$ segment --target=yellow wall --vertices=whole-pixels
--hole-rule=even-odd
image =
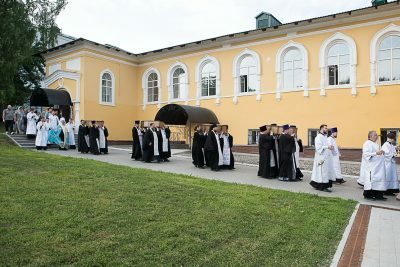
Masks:
[[[306,145],[308,129],[318,128],[320,124],[325,123],[339,128],[339,143],[341,147],[359,148],[365,140],[368,130],[382,128],[400,128],[400,103],[400,83],[387,86],[377,86],[377,93],[374,97],[370,93],[370,42],[375,33],[390,23],[384,23],[377,25],[371,25],[360,28],[348,29],[339,31],[355,40],[357,47],[357,96],[351,96],[351,89],[327,89],[326,96],[320,96],[320,83],[319,52],[322,42],[337,32],[328,32],[300,38],[293,36],[292,40],[305,46],[308,52],[308,61],[309,97],[303,97],[303,91],[281,94],[281,100],[277,101],[274,93],[276,89],[275,57],[279,48],[286,44],[289,40],[247,46],[260,55],[261,79],[260,89],[262,96],[261,101],[256,101],[256,95],[240,96],[237,104],[233,103],[234,80],[232,76],[233,62],[236,55],[243,51],[244,47],[227,49],[214,52],[207,52],[179,58],[172,57],[161,62],[151,62],[143,63],[136,67],[113,61],[82,55],[81,70],[82,79],[81,88],[81,119],[104,119],[110,130],[110,140],[130,140],[132,120],[152,120],[159,109],[156,104],[147,104],[145,110],[142,109],[143,96],[142,83],[142,75],[151,66],[161,72],[162,106],[168,102],[167,72],[170,66],[178,61],[182,62],[188,67],[189,95],[189,105],[195,105],[197,86],[195,80],[196,65],[203,56],[209,55],[218,59],[220,66],[221,104],[216,104],[214,99],[202,100],[200,105],[215,112],[220,122],[229,125],[236,144],[247,145],[248,129],[255,129],[265,123],[294,124],[299,128],[299,136]],[[110,69],[115,77],[116,98],[115,106],[99,105],[99,91],[100,73],[105,69]],[[400,19],[395,24],[400,25]]]

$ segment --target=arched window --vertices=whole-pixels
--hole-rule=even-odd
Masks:
[[[196,105],[200,105],[200,100],[203,98],[215,98],[215,103],[218,104],[220,103],[220,68],[218,60],[214,57],[207,55],[197,62],[196,68],[195,79],[197,88],[196,95]]]
[[[174,99],[178,99],[180,98],[182,94],[181,91],[183,87],[185,84],[185,72],[182,68],[178,68],[174,71],[173,76],[173,97]]]
[[[303,60],[302,56],[300,52],[297,48],[293,48],[286,52],[283,58],[283,89],[288,90],[299,88],[303,88]]]
[[[390,24],[376,33],[372,39],[370,45],[370,84],[371,82],[370,92],[372,95],[376,95],[376,85],[380,83],[398,83],[400,79],[400,26],[395,24]]]
[[[215,65],[211,62],[209,62],[205,64],[201,70],[201,96],[215,96],[216,94],[216,69]]]
[[[154,72],[153,72],[149,74],[147,80],[147,102],[156,102],[158,101],[159,91],[159,86],[158,75]]]
[[[114,97],[115,93],[115,85],[114,76],[112,72],[108,70],[106,70],[101,73],[100,78],[100,104],[109,105],[114,105],[115,101]]]
[[[350,84],[350,51],[348,46],[344,43],[337,43],[330,47],[327,56],[327,65],[328,81],[328,85],[341,85]]]
[[[337,32],[328,38],[321,44],[319,58],[319,62],[321,74],[321,80],[320,84],[321,88],[320,95],[326,95],[326,88],[346,87],[351,88],[351,95],[357,95],[356,86],[356,76],[357,54],[357,50],[355,41],[351,37],[339,32]]]
[[[257,87],[257,67],[256,62],[252,56],[245,56],[240,63],[239,71],[240,77],[240,92],[242,93],[251,92],[255,92]]]
[[[389,35],[380,42],[378,50],[378,55],[377,59],[378,63],[378,82],[400,81],[400,35]]]
[[[276,98],[278,101],[281,97],[281,91],[297,91],[301,88],[304,92],[303,95],[308,97],[308,53],[305,47],[301,44],[293,41],[289,41],[286,45],[282,46],[278,51],[276,55],[276,65],[277,81]]]

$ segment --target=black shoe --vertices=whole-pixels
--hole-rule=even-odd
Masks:
[[[323,188],[323,192],[333,193],[332,192],[332,190],[328,188],[324,189]]]
[[[374,199],[379,200],[385,201],[388,199],[386,198],[382,196],[383,197],[377,197]]]
[[[164,159],[164,162],[171,162],[167,159]]]

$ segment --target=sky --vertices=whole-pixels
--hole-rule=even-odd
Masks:
[[[79,38],[80,37],[104,44],[110,44],[133,53],[139,53],[228,34],[255,29],[255,16],[264,11],[272,14],[283,23],[322,16],[370,6],[371,0],[236,0],[105,0],[68,0],[68,4],[56,20],[63,33]]]

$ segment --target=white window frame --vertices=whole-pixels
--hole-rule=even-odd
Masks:
[[[106,69],[102,71],[99,78],[99,103],[100,105],[115,106],[115,77],[112,71],[108,69]],[[106,73],[110,74],[111,78],[111,85],[112,83],[111,92],[111,102],[104,102],[102,99],[102,81],[103,75]]]
[[[371,82],[370,92],[371,96],[376,94],[376,86],[383,85],[400,84],[400,81],[385,81],[379,82],[378,76],[378,72],[377,63],[379,47],[383,39],[391,35],[396,35],[400,36],[400,26],[392,23],[386,27],[377,32],[372,39],[370,45],[370,84]]]
[[[356,84],[357,49],[354,39],[342,33],[337,32],[325,40],[322,44],[320,48],[319,56],[320,76],[320,86],[321,88],[320,93],[321,97],[326,95],[326,89],[347,88],[351,88],[351,95],[357,95]],[[330,48],[339,43],[347,44],[349,50],[350,56],[350,84],[342,85],[336,85],[330,86],[328,76],[329,74],[327,70],[328,66],[328,55]]]
[[[168,103],[180,101],[185,101],[185,105],[186,104],[188,103],[189,85],[189,74],[187,66],[183,63],[181,62],[177,62],[170,66],[170,67],[168,71],[168,82],[167,80],[168,86]],[[178,98],[174,98],[173,91],[173,77],[174,73],[178,68],[182,68],[185,73],[184,79],[183,83],[180,83],[180,86],[182,86],[182,88],[180,88],[180,97]]]
[[[309,97],[308,90],[308,53],[305,47],[301,44],[295,42],[291,40],[286,44],[279,49],[276,55],[276,69],[275,67],[277,78],[277,83],[276,94],[275,96],[278,101],[281,99],[281,92],[291,92],[300,91],[296,88],[283,88],[283,63],[284,57],[288,51],[294,49],[298,49],[302,57],[302,61],[303,65],[302,67],[303,71],[302,74],[303,82],[303,86],[301,89],[303,92],[304,97]]]
[[[150,67],[143,73],[142,77],[142,81],[143,101],[143,110],[145,110],[147,105],[152,105],[157,104],[158,109],[159,108],[161,107],[162,89],[161,80],[161,75],[157,68],[151,67]],[[157,74],[158,80],[158,101],[150,102],[148,102],[148,83],[147,83],[149,75],[151,74],[153,73]]]
[[[200,107],[200,101],[203,99],[215,99],[215,104],[220,104],[220,97],[221,93],[220,84],[220,65],[218,61],[215,57],[207,55],[205,56],[199,60],[196,67],[196,75],[195,79],[197,87],[196,96],[196,105]],[[201,96],[202,74],[202,70],[204,66],[208,64],[209,63],[214,64],[216,71],[216,95],[212,96]]]
[[[233,101],[236,105],[238,101],[238,96],[247,95],[256,95],[256,99],[257,101],[261,100],[260,88],[261,72],[260,56],[255,51],[248,49],[246,49],[241,52],[235,56],[233,63],[233,67],[234,89],[234,94]],[[241,92],[240,87],[240,66],[242,62],[242,60],[246,58],[247,57],[252,57],[254,60],[256,64],[256,77],[255,92]]]

